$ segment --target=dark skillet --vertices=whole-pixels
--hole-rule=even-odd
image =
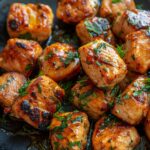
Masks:
[[[2,110],[0,110],[0,150],[51,150],[49,142],[48,131],[46,132],[40,132],[27,125],[12,118],[5,116],[5,119],[2,114]],[[31,3],[43,3],[47,4],[51,6],[54,12],[55,12],[57,3],[57,0],[18,0],[20,1],[14,0],[0,0],[0,49],[2,49],[6,42],[8,38],[8,35],[6,29],[6,19],[8,11],[10,4],[14,2]],[[141,134],[142,138],[141,142],[136,149],[137,150],[150,150],[150,141],[149,143],[143,133],[142,127],[140,125],[138,128],[140,134]],[[137,0],[138,7],[149,10],[150,6],[150,0],[140,0],[142,1]],[[44,43],[42,43],[43,48],[44,47],[55,41],[55,35],[51,38],[50,36],[49,40]],[[87,146],[87,150],[91,150],[90,136],[92,133],[92,126],[89,135],[89,137]],[[55,25],[61,25],[63,29],[64,24],[60,22],[55,18]],[[64,105],[64,109],[67,109],[72,110],[73,108],[67,104],[65,102]],[[67,32],[72,33],[74,32],[72,28],[72,27],[69,26],[69,31],[67,25]],[[69,35],[65,33],[65,37],[66,39],[73,36],[70,33]],[[78,44],[77,40],[72,40],[73,43]],[[67,84],[69,88],[70,82],[65,83]],[[54,26],[54,30],[56,31],[56,29]],[[91,123],[91,127],[92,125],[94,123]]]

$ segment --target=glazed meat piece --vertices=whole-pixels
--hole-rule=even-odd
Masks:
[[[97,119],[102,115],[108,110],[108,103],[105,97],[105,95],[103,91],[95,87],[92,82],[91,82],[87,76],[85,76],[74,85],[71,91],[72,95],[71,102],[78,108],[85,111],[91,118],[96,119]]]
[[[124,12],[121,16],[118,16],[116,20],[115,20],[113,24],[113,28],[112,28],[115,35],[123,39],[124,40],[126,36],[127,35],[138,30],[143,29],[147,29],[150,25],[150,12],[148,11],[141,10],[137,10],[133,12],[132,11],[128,11]]]
[[[7,29],[10,36],[12,38],[20,37],[21,38],[33,39],[36,40],[40,42],[45,41],[51,35],[53,22],[53,13],[51,9],[48,5],[40,4],[29,4],[15,3],[11,5],[8,16],[7,21]]]
[[[8,112],[10,108],[11,109],[12,104],[13,104],[18,96],[19,96],[18,91],[24,84],[26,81],[25,77],[21,74],[13,72],[9,73],[6,73],[0,76],[0,103],[4,108],[4,110],[7,114],[7,110]]]
[[[62,1],[58,1],[58,5],[56,14],[58,18],[67,23],[77,23],[84,19],[88,17],[91,17],[96,15],[98,9],[99,1],[97,0],[60,0]]]
[[[0,67],[7,71],[14,71],[22,73],[26,76],[29,76],[32,72],[34,68],[38,58],[42,53],[42,49],[40,45],[36,42],[35,41],[31,41],[19,39],[11,39],[7,41],[7,45],[4,48],[0,54]]]
[[[52,117],[53,113],[55,113],[58,109],[61,103],[62,99],[64,95],[64,90],[59,87],[53,80],[48,77],[44,76],[39,76],[39,77],[35,79],[30,82],[28,82],[19,90],[20,96],[15,103],[12,108],[12,112],[13,116],[17,118],[22,119],[29,124],[34,127],[42,130],[46,129],[50,122],[50,118]]]
[[[147,115],[144,126],[145,132],[149,140],[150,140],[150,107],[149,110],[147,114]]]
[[[146,89],[148,86],[146,82],[147,79],[148,78],[140,76],[142,77],[139,77],[127,87],[121,95],[116,99],[116,103],[113,109],[112,108],[112,113],[119,118],[128,123],[132,125],[136,125],[140,123],[142,119],[146,116],[148,108],[148,95],[146,91]]]
[[[96,40],[94,39],[98,39],[100,38],[109,43],[113,45],[115,44],[115,39],[111,30],[111,28],[110,24],[108,20],[104,18],[95,17],[93,18],[86,19],[82,21],[76,26],[76,30],[77,34],[80,39],[82,43],[82,44],[86,44],[87,43]]]
[[[119,16],[127,10],[132,10],[136,9],[135,5],[134,0],[102,0],[100,8],[100,16],[102,17],[112,19],[110,20],[117,18],[115,17]]]
[[[67,112],[63,113],[56,113],[53,118],[50,125],[50,139],[53,150],[63,150],[61,149],[68,150],[84,150],[86,146],[87,142],[87,136],[89,128],[89,123],[88,118],[86,114],[82,112]]]
[[[127,72],[126,66],[124,62],[120,57],[113,46],[112,46],[100,39],[101,40],[96,40],[83,46],[79,48],[80,58],[81,56],[81,61],[83,68],[86,73],[97,87],[102,88],[107,88],[105,87],[111,88],[122,80],[123,80]]]
[[[126,54],[124,58],[125,61],[129,70],[134,71],[139,73],[144,74],[150,69],[150,37],[150,31],[149,29],[147,30],[143,30],[135,32],[132,33],[127,35],[126,40],[125,46]]]
[[[68,79],[73,76],[77,74],[80,70],[80,63],[78,55],[78,53],[73,46],[72,46],[68,44],[60,43],[55,43],[47,47],[46,48],[40,60],[41,60],[41,71],[46,75],[53,79],[53,80],[58,81],[65,79]]]
[[[96,123],[92,138],[92,140],[93,150],[133,150],[137,145],[140,141],[140,137],[137,132],[136,128],[128,125],[119,121],[119,120],[112,115],[111,114],[109,115],[99,119],[100,120]]]

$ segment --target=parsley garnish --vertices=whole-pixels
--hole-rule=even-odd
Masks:
[[[120,89],[119,85],[117,85],[112,89],[111,94],[111,96],[117,96],[118,92],[119,94]]]
[[[91,22],[91,21],[87,19],[84,23],[84,24],[86,27],[86,28],[88,31],[91,37],[99,36],[100,35],[106,32],[109,28],[110,27],[109,24],[108,20],[103,18],[96,18],[98,19],[93,22]]]
[[[18,92],[20,96],[24,96],[29,93],[25,90],[28,88],[28,87],[31,81],[26,81],[28,82],[24,83],[24,85],[20,88]]]
[[[121,58],[123,58],[125,56],[125,52],[123,50],[123,46],[121,45],[117,45],[117,48],[116,49]]]
[[[81,148],[81,142],[79,141],[75,141],[77,142],[69,142],[69,147],[71,147],[71,148],[75,146],[79,146],[77,147]]]
[[[100,46],[99,44],[97,48],[94,48],[94,52],[97,56],[101,51],[102,49],[106,49],[106,43],[101,43]]]
[[[49,55],[46,55],[44,59],[47,60],[53,56],[54,55],[52,51],[47,54]]]
[[[39,83],[37,86],[39,94],[40,92],[41,94],[42,90],[41,85]]]
[[[57,134],[56,137],[60,140],[62,140],[64,138],[61,134]]]
[[[32,69],[32,65],[30,64],[28,64],[25,69],[25,71],[30,71]]]
[[[122,0],[112,0],[112,3],[117,3],[122,2]]]
[[[60,59],[65,65],[66,67],[68,65],[77,58],[79,58],[79,56],[77,52],[70,52],[72,51],[68,52],[67,57],[66,59],[60,58]]]
[[[82,122],[82,118],[84,117],[81,116],[76,117],[73,121],[72,119],[72,123],[81,122]]]
[[[86,98],[92,94],[93,92],[93,90],[90,90],[86,92],[81,94],[80,96],[79,94],[79,99],[81,100]]]

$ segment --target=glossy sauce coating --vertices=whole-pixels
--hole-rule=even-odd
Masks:
[[[96,17],[92,17],[94,18],[89,18],[82,21],[78,24],[77,23],[76,30],[77,34],[80,39],[82,43],[82,44],[86,44],[87,43],[95,40],[96,39],[100,39],[100,38],[109,43],[113,45],[115,44],[115,38],[111,30],[111,26],[108,20],[104,18]]]
[[[50,138],[53,149],[54,150],[63,150],[61,149],[70,150],[85,150],[85,149],[87,142],[87,136],[89,128],[89,123],[88,118],[86,114],[82,112],[65,112],[63,113],[56,113],[53,118],[50,125]]]
[[[107,18],[111,20],[117,18],[115,17],[119,16],[127,10],[132,10],[136,9],[136,7],[134,1],[135,0],[120,0],[119,2],[119,0],[115,2],[115,0],[113,3],[113,0],[102,0],[100,8],[100,16],[104,18]]]
[[[126,37],[126,36],[131,33],[137,31],[141,29],[147,29],[150,25],[150,13],[149,11],[141,10],[134,10],[136,11],[131,12],[133,11],[125,11],[122,15],[117,17],[118,18],[114,21],[113,26],[113,28],[112,28],[115,35],[123,39],[124,41]]]
[[[62,0],[58,2],[58,5],[56,13],[57,17],[66,23],[77,23],[84,19],[88,17],[92,17],[96,15],[98,8],[98,4],[99,4],[98,0]]]
[[[68,44],[60,43],[55,43],[47,47],[46,48],[44,51],[43,56],[42,54],[40,61],[41,59],[41,71],[46,75],[53,79],[53,80],[58,81],[70,78],[78,73],[79,73],[80,69],[80,63],[77,50],[72,46]]]
[[[115,48],[102,40],[96,40],[94,41],[89,43],[79,48],[79,50],[82,66],[84,70],[89,77],[97,87],[104,88],[111,88],[121,81],[122,80],[123,80],[127,72],[127,70],[126,66],[124,62],[120,57],[115,50]]]
[[[40,76],[35,79],[31,81],[32,82],[28,84],[27,89],[24,90],[24,93],[21,93],[22,96],[20,96],[13,106],[12,109],[12,114],[17,118],[23,119],[23,120],[29,124],[34,127],[42,130],[46,129],[50,122],[50,120],[54,112],[55,113],[57,111],[61,104],[62,99],[64,95],[64,90],[59,87],[53,80],[48,77],[44,76]]]
[[[101,90],[95,87],[93,83],[89,79],[89,78],[85,76],[85,77],[76,83],[73,87],[71,91],[72,93],[72,98],[71,100],[74,105],[78,108],[85,111],[91,118],[96,119],[97,119],[107,111],[108,111],[108,102],[106,98],[105,93]]]
[[[113,109],[112,108],[112,113],[119,118],[128,123],[132,125],[136,125],[139,124],[146,115],[148,110],[148,95],[145,91],[146,86],[146,82],[145,84],[147,78],[142,76],[140,77],[139,77],[130,84],[124,91],[116,100],[116,103]]]
[[[11,107],[15,101],[16,99],[19,95],[18,90],[19,92],[19,89],[23,86],[26,81],[26,78],[21,74],[14,72],[9,72],[11,73],[6,73],[0,76],[0,102],[1,106],[3,106],[5,110],[7,107],[11,109]]]
[[[25,76],[29,76],[32,72],[36,64],[38,58],[42,53],[42,49],[40,45],[36,42],[35,41],[19,39],[15,38],[16,39],[10,39],[8,40],[6,45],[0,54],[0,67],[9,72],[10,71],[15,71],[24,74]]]
[[[126,38],[125,49],[126,53],[124,58],[126,65],[127,63],[128,70],[136,72],[143,74],[145,74],[150,68],[150,35],[149,30],[142,30],[140,31],[134,32],[130,34],[128,34]]]
[[[9,13],[7,19],[7,29],[10,36],[12,38],[20,37],[21,38],[33,39],[38,41],[41,42],[46,40],[51,35],[53,22],[53,13],[51,9],[48,5],[40,4],[33,4],[29,3],[27,4],[17,3],[13,3],[10,8]]]
[[[110,150],[114,149],[115,150],[133,150],[138,143],[140,142],[140,138],[135,127],[127,125],[127,124],[121,122],[114,117],[110,115],[99,119],[99,120],[95,125],[94,131],[93,133],[92,140],[93,150]]]

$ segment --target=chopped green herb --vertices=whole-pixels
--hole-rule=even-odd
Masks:
[[[39,94],[40,93],[42,92],[42,89],[39,83],[37,86]]]
[[[24,96],[28,94],[28,92],[26,90],[28,87],[31,81],[26,81],[28,82],[24,83],[24,85],[20,88],[18,92],[20,96]]]
[[[81,94],[80,96],[79,94],[79,99],[81,100],[86,98],[92,94],[93,92],[93,90],[90,90],[86,92]]]
[[[114,96],[112,97],[117,96],[118,92],[119,94],[120,89],[119,85],[117,85],[112,89],[111,94],[111,96]]]
[[[30,71],[32,69],[32,65],[30,64],[28,64],[25,69],[25,71]]]
[[[136,7],[138,9],[143,9],[143,4],[137,4]]]
[[[135,97],[140,95],[144,92],[141,90],[137,90],[139,91],[135,91],[133,92],[133,96],[135,96]]]
[[[101,66],[103,64],[99,63],[99,61],[96,61],[96,64],[97,66]]]
[[[84,24],[86,27],[86,28],[88,31],[91,37],[99,36],[99,35],[103,34],[108,30],[110,26],[108,20],[103,18],[104,19],[100,18],[96,18],[98,19],[93,22],[87,19],[84,23]]]
[[[64,139],[64,138],[61,134],[57,134],[56,137],[60,140]]]
[[[122,98],[127,99],[129,99],[131,97],[127,94]]]
[[[54,55],[52,51],[47,54],[49,55],[46,55],[44,59],[47,60],[52,57],[54,56],[52,55]]]
[[[117,3],[122,2],[122,0],[112,0],[112,3]]]
[[[65,65],[66,67],[68,65],[77,58],[79,58],[78,52],[75,52],[69,51],[67,55],[67,58],[66,59],[60,58],[60,59]]]
[[[24,39],[29,39],[27,40],[32,39],[32,35],[30,33],[27,33],[20,35],[19,38]]]
[[[89,77],[85,76],[78,81],[77,82],[78,84],[79,82],[81,86],[86,86],[87,84],[88,78]]]
[[[121,58],[123,58],[125,56],[125,52],[123,50],[123,46],[121,45],[117,45],[117,48],[116,49]]]
[[[81,148],[81,142],[79,141],[75,142],[69,142],[69,147],[71,147],[71,148],[75,146],[79,146],[77,147]]]
[[[94,52],[97,56],[101,51],[102,49],[106,49],[106,43],[101,43],[101,44],[97,46],[99,47],[94,48]]]
[[[82,122],[83,117],[81,116],[76,117],[73,121],[72,119],[72,123],[81,122]]]

